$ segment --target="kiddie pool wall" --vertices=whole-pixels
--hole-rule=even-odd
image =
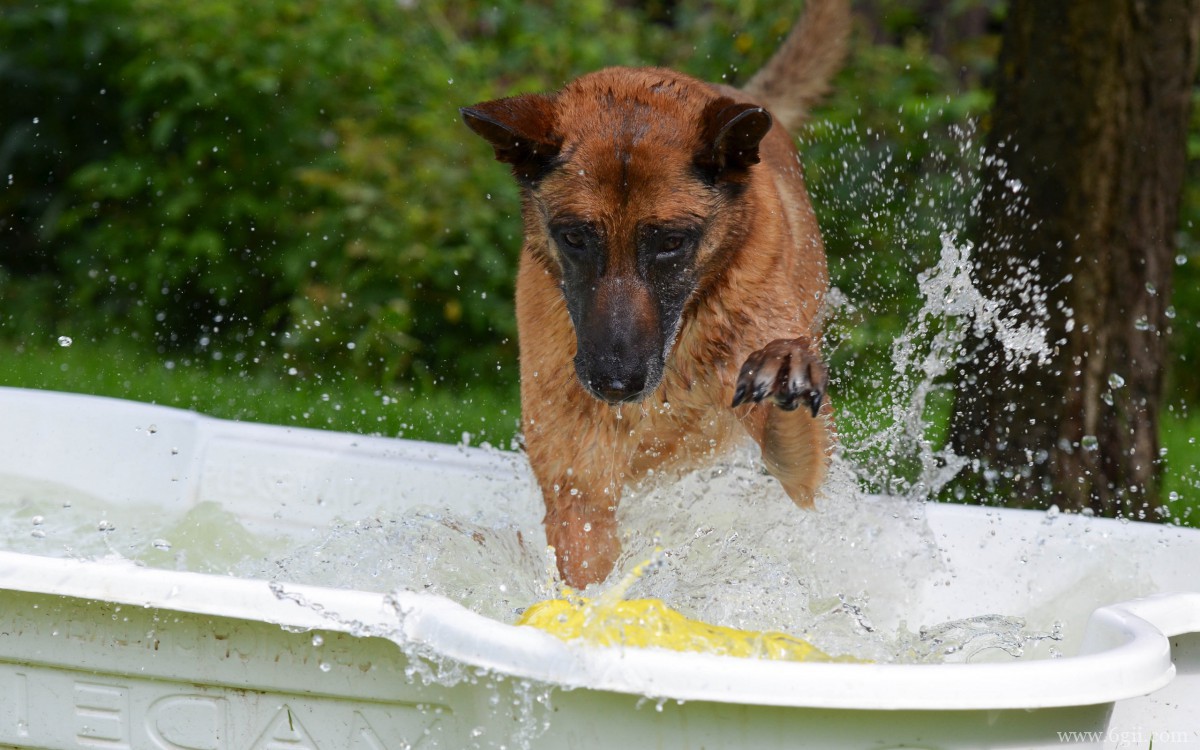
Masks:
[[[1048,747],[1140,747],[1196,738],[1200,724],[1200,533],[1166,526],[1073,518],[1061,522],[1154,551],[1144,560],[1158,596],[1125,603],[1100,602],[1076,651],[1060,659],[965,665],[796,664],[643,650],[579,649],[532,630],[494,622],[437,596],[339,590],[146,568],[121,560],[71,560],[0,551],[0,745],[25,748],[421,748],[522,747],[541,748]],[[214,420],[186,412],[124,401],[0,388],[0,482],[16,479],[53,482],[112,503],[177,512],[201,502],[219,502],[249,528],[321,526],[419,498],[468,510],[494,499],[495,487],[528,475],[521,457],[456,447]],[[913,605],[925,624],[995,610],[1028,597],[1031,586],[1070,585],[1052,569],[1029,571],[1021,560],[1055,542],[1041,513],[931,505],[927,518],[956,574],[954,586],[930,586]],[[469,667],[453,687],[423,680],[413,669],[414,647]],[[537,501],[531,484],[526,504],[513,512],[536,523]]]

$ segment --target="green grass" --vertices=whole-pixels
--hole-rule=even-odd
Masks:
[[[1200,527],[1200,413],[1191,413],[1187,408],[1170,407],[1161,416],[1160,439],[1165,463],[1163,495],[1170,517],[1186,525]]]
[[[75,342],[68,347],[3,346],[8,352],[0,361],[0,385],[107,396],[193,410],[219,418],[453,443],[461,442],[467,432],[473,445],[486,440],[499,447],[509,447],[518,430],[519,400],[516,388],[482,384],[466,389],[440,388],[421,393],[405,385],[381,387],[355,379],[297,373],[286,361],[253,364],[224,362],[158,354],[120,342]]]

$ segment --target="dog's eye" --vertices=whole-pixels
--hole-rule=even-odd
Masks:
[[[663,253],[672,253],[682,249],[687,239],[681,234],[672,234],[666,236],[661,243],[660,250]]]
[[[675,232],[665,234],[659,242],[657,248],[657,256],[661,259],[669,259],[679,254],[688,244],[689,240],[686,234]]]
[[[585,248],[587,239],[583,231],[577,230],[567,230],[560,235],[561,241],[569,247],[577,250]]]

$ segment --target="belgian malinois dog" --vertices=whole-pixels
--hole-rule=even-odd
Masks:
[[[565,582],[578,588],[607,578],[620,551],[615,512],[623,489],[644,477],[699,467],[746,435],[760,446],[764,464],[798,506],[809,508],[825,475],[832,442],[826,368],[821,359],[818,314],[829,284],[824,250],[790,130],[797,127],[842,62],[849,25],[848,0],[810,0],[804,15],[774,56],[741,90],[707,83],[663,68],[611,68],[583,76],[556,93],[519,95],[462,108],[464,123],[493,146],[497,160],[509,164],[522,190],[525,234],[516,286],[523,430],[527,454],[545,500],[545,530]]]

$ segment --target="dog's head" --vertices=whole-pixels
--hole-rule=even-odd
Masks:
[[[497,159],[510,165],[523,190],[527,247],[560,283],[577,338],[575,369],[581,383],[595,397],[613,403],[641,400],[657,388],[690,301],[720,274],[746,233],[747,210],[743,199],[762,140],[773,124],[770,115],[758,105],[737,102],[708,85],[673,72],[655,69],[610,69],[583,77],[553,95],[525,95],[483,103],[460,110],[467,126],[492,144]]]

